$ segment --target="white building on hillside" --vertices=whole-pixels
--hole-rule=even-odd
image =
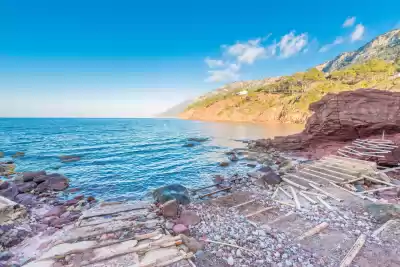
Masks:
[[[243,90],[235,94],[240,95],[247,95],[248,93],[248,91],[247,90]]]

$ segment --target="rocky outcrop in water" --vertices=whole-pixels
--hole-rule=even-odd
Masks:
[[[256,142],[256,146],[267,147],[274,147],[283,150],[301,150],[307,148],[326,142],[342,142],[352,140],[358,138],[365,138],[374,135],[382,134],[383,130],[387,134],[400,133],[400,93],[370,89],[359,89],[355,91],[347,91],[336,94],[329,94],[323,97],[321,100],[311,104],[309,108],[314,114],[308,119],[304,131],[298,134],[282,137],[277,137],[273,139],[259,140]]]

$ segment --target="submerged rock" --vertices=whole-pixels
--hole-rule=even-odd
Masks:
[[[190,203],[190,199],[189,192],[187,188],[181,185],[177,184],[173,184],[171,185],[163,186],[163,187],[156,189],[153,193],[153,198],[154,198],[156,202],[162,203],[162,204],[170,200],[176,199],[179,204],[181,204],[185,205]]]
[[[47,180],[43,178],[45,181],[39,184],[36,189],[39,192],[44,192],[48,190],[53,191],[61,191],[65,189],[69,186],[69,183],[68,178],[60,174],[55,173],[55,174],[46,175]]]
[[[60,161],[65,163],[70,162],[75,162],[80,160],[81,159],[80,156],[74,155],[61,155],[63,156],[59,156],[59,159],[62,160]]]
[[[224,167],[225,167],[229,166],[229,162],[221,162],[220,161],[219,166]]]
[[[21,193],[25,193],[29,192],[35,188],[36,188],[37,184],[34,182],[28,182],[20,184],[17,185],[18,189],[19,192]]]
[[[16,167],[14,163],[10,161],[11,162],[0,162],[0,176],[8,176],[14,174],[15,167]]]
[[[208,141],[210,139],[206,137],[190,137],[192,138],[188,138],[187,141],[202,142]]]
[[[0,151],[0,158],[3,158],[4,156],[4,152]]]
[[[39,177],[47,174],[46,173],[45,171],[37,171],[35,172],[24,172],[22,175],[22,180],[25,182],[35,181],[33,180],[37,177]]]
[[[32,194],[25,193],[23,194],[19,194],[15,197],[15,201],[25,206],[31,207],[31,206],[35,205],[36,200],[36,196]]]
[[[25,155],[25,153],[23,152],[17,152],[13,155],[11,156],[14,158],[24,157]]]
[[[182,146],[184,147],[193,147],[196,145],[193,143],[187,143]]]

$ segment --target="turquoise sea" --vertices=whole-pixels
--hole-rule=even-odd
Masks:
[[[71,180],[71,186],[80,188],[82,193],[109,200],[144,198],[150,190],[166,184],[177,183],[190,187],[195,187],[211,184],[213,174],[232,174],[236,172],[245,172],[248,167],[239,161],[225,168],[219,166],[218,162],[226,159],[225,152],[233,148],[246,146],[240,140],[253,139],[293,133],[299,131],[299,126],[275,124],[269,125],[203,122],[174,119],[54,119],[50,118],[42,119],[6,118],[0,120],[0,150],[6,154],[2,161],[11,160],[11,155],[18,151],[25,152],[25,156],[14,160],[17,165],[17,171],[26,171],[45,170],[50,173],[57,172],[64,174]],[[76,155],[81,157],[81,161],[65,163],[60,162],[59,155]],[[190,137],[207,137],[209,141],[196,143],[193,147],[184,147]]]

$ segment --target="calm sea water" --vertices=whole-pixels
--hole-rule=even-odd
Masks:
[[[189,187],[195,187],[210,184],[212,180],[212,175],[217,173],[226,174],[238,171],[245,171],[247,167],[239,162],[227,168],[219,167],[217,162],[227,159],[223,152],[233,148],[245,145],[235,139],[252,139],[293,133],[300,130],[299,126],[289,125],[266,125],[200,122],[171,119],[0,119],[0,150],[7,156],[1,160],[11,159],[11,155],[18,151],[26,152],[26,156],[15,160],[18,171],[26,171],[43,170],[62,173],[71,179],[71,187],[80,187],[83,193],[109,200],[120,199],[142,199],[150,190],[166,184],[179,183]],[[200,143],[193,147],[183,147],[189,137],[208,137],[209,141]],[[61,164],[58,155],[77,155],[81,157],[81,161]]]

